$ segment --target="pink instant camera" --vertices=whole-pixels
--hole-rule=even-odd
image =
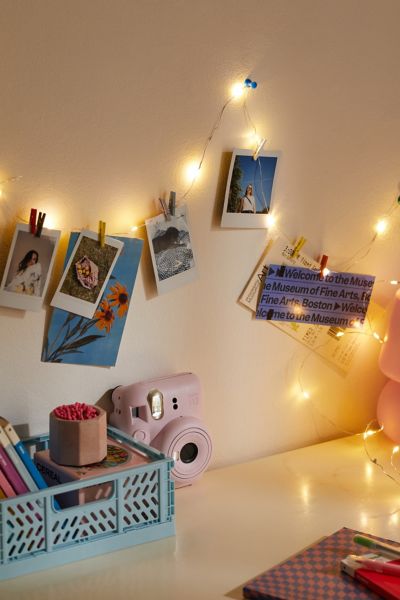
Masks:
[[[184,373],[118,387],[112,392],[113,411],[110,416],[110,424],[130,435],[135,439],[155,447],[175,461],[172,471],[172,475],[177,487],[188,485],[198,479],[206,468],[211,457],[212,443],[207,430],[200,418],[200,403],[201,393],[198,377],[191,373]]]

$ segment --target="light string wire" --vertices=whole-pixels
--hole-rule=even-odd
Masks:
[[[375,242],[379,236],[380,232],[376,230],[369,242],[357,250],[350,258],[343,262],[338,264],[338,268],[345,270],[350,270],[352,266],[356,264],[365,258],[370,252]],[[395,201],[393,202],[383,218],[376,224],[378,228],[380,223],[382,227],[386,228],[386,222],[391,219],[394,212],[398,209],[399,205],[400,197]],[[362,252],[365,252],[360,256],[358,255]]]
[[[197,169],[197,173],[201,170],[205,157],[208,148],[216,132],[220,125],[225,111],[229,104],[235,99],[235,95],[231,95],[225,102],[220,110],[216,119],[213,125],[209,135],[205,143],[201,157]],[[181,198],[182,201],[185,200],[192,189],[196,179],[194,176],[189,186]]]
[[[197,173],[201,170],[209,147],[215,134],[219,127],[226,109],[236,97],[233,93],[226,100],[221,108],[206,140],[197,169]],[[338,265],[338,268],[342,268],[348,270],[367,256],[370,252],[375,242],[379,236],[379,232],[376,231],[370,241],[365,245],[361,247],[346,261]],[[328,341],[315,348],[311,349],[302,361],[299,368],[298,383],[303,397],[310,398],[303,385],[302,380],[302,374],[306,363],[310,356],[330,341]],[[253,131],[254,138],[258,141],[257,129],[252,119],[247,106],[247,90],[243,84],[244,98],[242,107],[245,120],[247,124]],[[312,406],[324,419],[341,432],[352,435],[361,435],[360,433],[352,432],[340,427],[331,419],[317,410],[312,400]],[[367,436],[364,431],[364,444],[367,455],[374,464],[380,467],[387,476],[399,483],[389,474],[384,469],[377,461],[370,456],[365,441]],[[345,331],[342,335],[349,335],[353,334],[364,335],[371,337],[376,337],[375,333],[370,333],[359,331]],[[393,202],[386,214],[386,218],[390,218],[399,205],[400,197],[397,202]],[[197,178],[193,177],[192,181],[184,193],[181,198],[182,201],[186,199],[191,191]],[[19,180],[22,176],[13,176],[0,181],[0,186],[12,182]],[[292,241],[286,233],[279,229],[274,225],[280,236],[288,242],[292,244]],[[135,226],[131,228],[131,233],[146,227],[145,222],[141,225]],[[379,283],[388,282],[395,284],[399,284],[400,282],[396,280],[379,280]],[[392,452],[391,462],[393,466],[393,455],[399,451],[397,445]],[[262,177],[261,162],[257,159],[259,165],[261,181]],[[264,190],[262,189],[264,204],[266,204]],[[126,232],[122,232],[113,235],[126,235]],[[26,223],[29,221],[17,217],[22,221]],[[382,341],[378,335],[378,339],[382,344]],[[369,423],[366,431],[369,430]],[[383,427],[378,430],[383,431]]]
[[[383,474],[391,480],[398,485],[400,485],[400,481],[394,476],[386,470],[382,463],[378,461],[377,457],[373,457],[369,450],[367,441],[370,437],[378,434],[384,431],[384,426],[380,425],[376,419],[374,419],[367,424],[365,431],[361,434],[357,434],[363,436],[363,443],[365,452],[368,458],[375,466],[381,470]],[[395,454],[399,451],[399,447],[396,445],[392,451],[390,462],[393,469],[398,472],[397,468],[393,464],[393,458]],[[378,427],[377,429],[369,429],[375,422]]]

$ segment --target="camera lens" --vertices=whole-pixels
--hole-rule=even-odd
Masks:
[[[196,458],[198,454],[198,448],[196,444],[192,443],[186,443],[182,448],[180,452],[180,460],[184,463],[189,463],[193,462]]]

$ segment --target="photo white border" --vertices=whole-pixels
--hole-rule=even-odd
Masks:
[[[95,302],[91,302],[77,298],[60,291],[71,265],[75,259],[75,254],[80,244],[83,237],[87,237],[94,240],[99,240],[99,234],[88,230],[82,230],[78,238],[68,262],[50,305],[87,318],[92,318],[100,301],[116,262],[124,245],[121,241],[105,235],[105,244],[116,248],[117,252],[110,267],[107,275],[100,290]]]
[[[11,262],[13,258],[15,247],[19,232],[23,232],[30,233],[30,226],[23,224],[17,224],[14,233],[5,268],[0,286],[0,306],[15,308],[21,310],[27,310],[37,312],[41,310],[51,275],[58,246],[61,233],[61,230],[56,230],[43,228],[41,236],[49,238],[54,242],[54,246],[41,296],[37,296],[9,291],[5,289],[7,279]],[[34,240],[35,236],[31,234]]]
[[[171,291],[193,281],[197,278],[197,268],[192,236],[191,230],[187,215],[186,205],[176,206],[175,216],[171,216],[171,220],[167,221],[165,215],[162,213],[145,221],[150,251],[156,283],[158,293],[161,294]],[[158,221],[165,221],[166,227],[174,226],[178,229],[182,229],[181,223],[183,218],[189,233],[190,241],[190,245],[193,255],[194,266],[182,272],[172,276],[164,280],[159,279],[153,244],[153,239],[149,232],[149,227]]]
[[[221,227],[240,228],[251,228],[268,229],[268,214],[258,214],[236,213],[227,212],[227,210],[232,174],[236,156],[253,156],[254,152],[255,151],[235,148],[232,153],[231,161],[227,181],[221,223]],[[275,184],[281,155],[280,151],[272,152],[260,152],[258,156],[261,157],[276,157],[277,159],[273,182],[271,192],[270,208],[272,209]]]

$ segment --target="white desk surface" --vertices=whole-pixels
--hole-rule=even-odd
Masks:
[[[0,600],[112,600],[130,598],[137,600],[221,600],[225,598],[241,598],[240,589],[246,581],[322,537],[344,526],[400,541],[400,486],[393,482],[369,461],[364,451],[362,438],[353,436],[209,472],[194,485],[176,491],[176,536],[6,581],[0,583]]]

